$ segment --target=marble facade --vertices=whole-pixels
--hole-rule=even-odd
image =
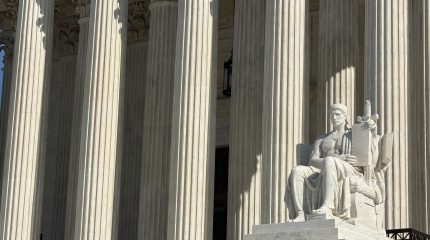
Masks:
[[[430,233],[430,149],[427,142],[430,138],[429,58],[430,6],[426,0],[128,0],[0,0],[0,48],[5,51],[4,76],[0,113],[0,239],[40,239],[40,234],[45,239],[211,239],[214,197],[215,148],[230,147],[226,225],[226,239],[237,240],[250,232],[253,225],[286,222],[289,214],[283,200],[289,174],[296,165],[297,145],[306,144],[331,127],[322,123],[332,102],[344,102],[351,110],[350,119],[361,113],[364,100],[369,99],[380,116],[378,134],[393,132],[395,149],[391,168],[386,174],[387,193],[385,219],[387,229],[410,227]],[[224,62],[232,55],[233,59],[232,97],[223,95]]]

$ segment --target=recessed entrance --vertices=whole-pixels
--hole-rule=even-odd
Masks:
[[[229,147],[224,147],[216,149],[215,164],[215,177],[214,200],[213,228],[213,240],[226,240],[227,222],[227,206],[228,184],[228,177]]]

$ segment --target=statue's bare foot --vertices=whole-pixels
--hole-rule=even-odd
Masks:
[[[305,221],[305,217],[304,213],[299,213],[297,217],[291,220],[288,221],[290,222],[301,222]]]
[[[312,211],[315,213],[318,214],[324,214],[333,215],[333,211],[332,209],[328,207],[323,205],[323,206],[318,209]]]

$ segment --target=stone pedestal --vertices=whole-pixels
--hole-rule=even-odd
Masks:
[[[253,233],[244,237],[244,240],[320,240],[338,240],[342,239],[349,240],[360,240],[364,239],[373,240],[381,240],[390,239],[385,236],[385,231],[377,231],[353,225],[339,219],[324,219],[320,220],[312,220],[303,222],[291,223],[272,224],[258,225],[253,227]]]

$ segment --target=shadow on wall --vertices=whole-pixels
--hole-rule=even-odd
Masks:
[[[309,134],[310,140],[314,140],[320,134],[329,130],[330,125],[327,121],[326,111],[331,103],[340,102],[355,110],[350,114],[350,118],[356,116],[356,111],[359,110],[364,100],[364,14],[364,0],[353,1],[349,0],[342,1],[332,6],[335,10],[331,9],[327,9],[327,0],[321,0],[318,8],[311,12],[311,22],[310,83],[309,102],[310,106],[309,117]],[[336,15],[323,13],[328,11],[333,11],[337,13]],[[348,91],[346,87],[352,87],[352,91]]]
[[[261,154],[262,150],[260,145],[252,150],[251,154],[246,155],[253,161],[241,161],[240,163],[236,162],[236,164],[246,164],[246,166],[233,166],[232,162],[228,166],[236,168],[228,170],[236,173],[242,169],[244,170],[239,174],[240,178],[235,180],[229,179],[229,188],[232,184],[236,184],[240,191],[234,191],[234,195],[228,195],[229,203],[228,208],[230,213],[235,215],[229,218],[227,222],[231,230],[229,237],[236,236],[240,233],[243,234],[247,231],[247,222],[259,223],[261,216],[261,207],[260,209],[261,200],[255,199],[257,197],[256,193],[259,192],[261,197],[261,173],[258,175],[261,164]],[[236,176],[229,174],[230,179],[238,176]],[[236,156],[230,154],[231,158]]]

